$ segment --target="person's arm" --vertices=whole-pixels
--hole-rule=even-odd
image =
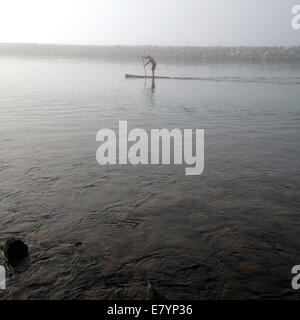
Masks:
[[[147,60],[149,61],[144,65],[147,66],[151,61],[152,60]]]

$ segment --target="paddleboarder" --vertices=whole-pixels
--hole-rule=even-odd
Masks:
[[[142,58],[148,59],[148,62],[144,65],[146,66],[151,63],[152,65],[152,69],[153,79],[155,76],[155,71],[157,64],[153,57],[151,56],[146,56]]]

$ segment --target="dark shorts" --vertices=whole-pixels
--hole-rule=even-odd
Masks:
[[[153,64],[152,67],[152,71],[154,72],[156,68],[157,64]]]

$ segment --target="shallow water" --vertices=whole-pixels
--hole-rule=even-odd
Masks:
[[[153,89],[150,81],[124,79],[124,73],[143,74],[143,67],[132,63],[107,63],[78,60],[1,59],[0,82],[0,213],[0,242],[12,236],[24,239],[30,248],[30,258],[14,270],[8,267],[7,290],[0,293],[1,298],[36,299],[106,299],[148,299],[147,281],[160,294],[169,299],[300,298],[299,292],[291,290],[291,268],[300,263],[299,213],[300,209],[299,191],[300,127],[300,67],[293,65],[160,65],[157,72],[161,75],[198,78],[194,80],[157,80]],[[184,176],[184,166],[99,166],[96,161],[96,132],[104,128],[117,128],[119,120],[128,120],[129,128],[194,128],[205,129],[205,169],[202,176]],[[79,240],[83,245],[74,246]],[[0,265],[5,260],[0,256]]]

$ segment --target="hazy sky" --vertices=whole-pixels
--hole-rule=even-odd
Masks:
[[[130,45],[134,44],[173,45],[187,45],[200,46],[223,45],[229,46],[234,45],[300,45],[300,30],[296,31],[291,28],[291,9],[295,4],[300,4],[300,0],[154,0],[150,1],[142,0],[0,0],[0,42],[27,42],[50,43],[85,44],[121,44]]]

